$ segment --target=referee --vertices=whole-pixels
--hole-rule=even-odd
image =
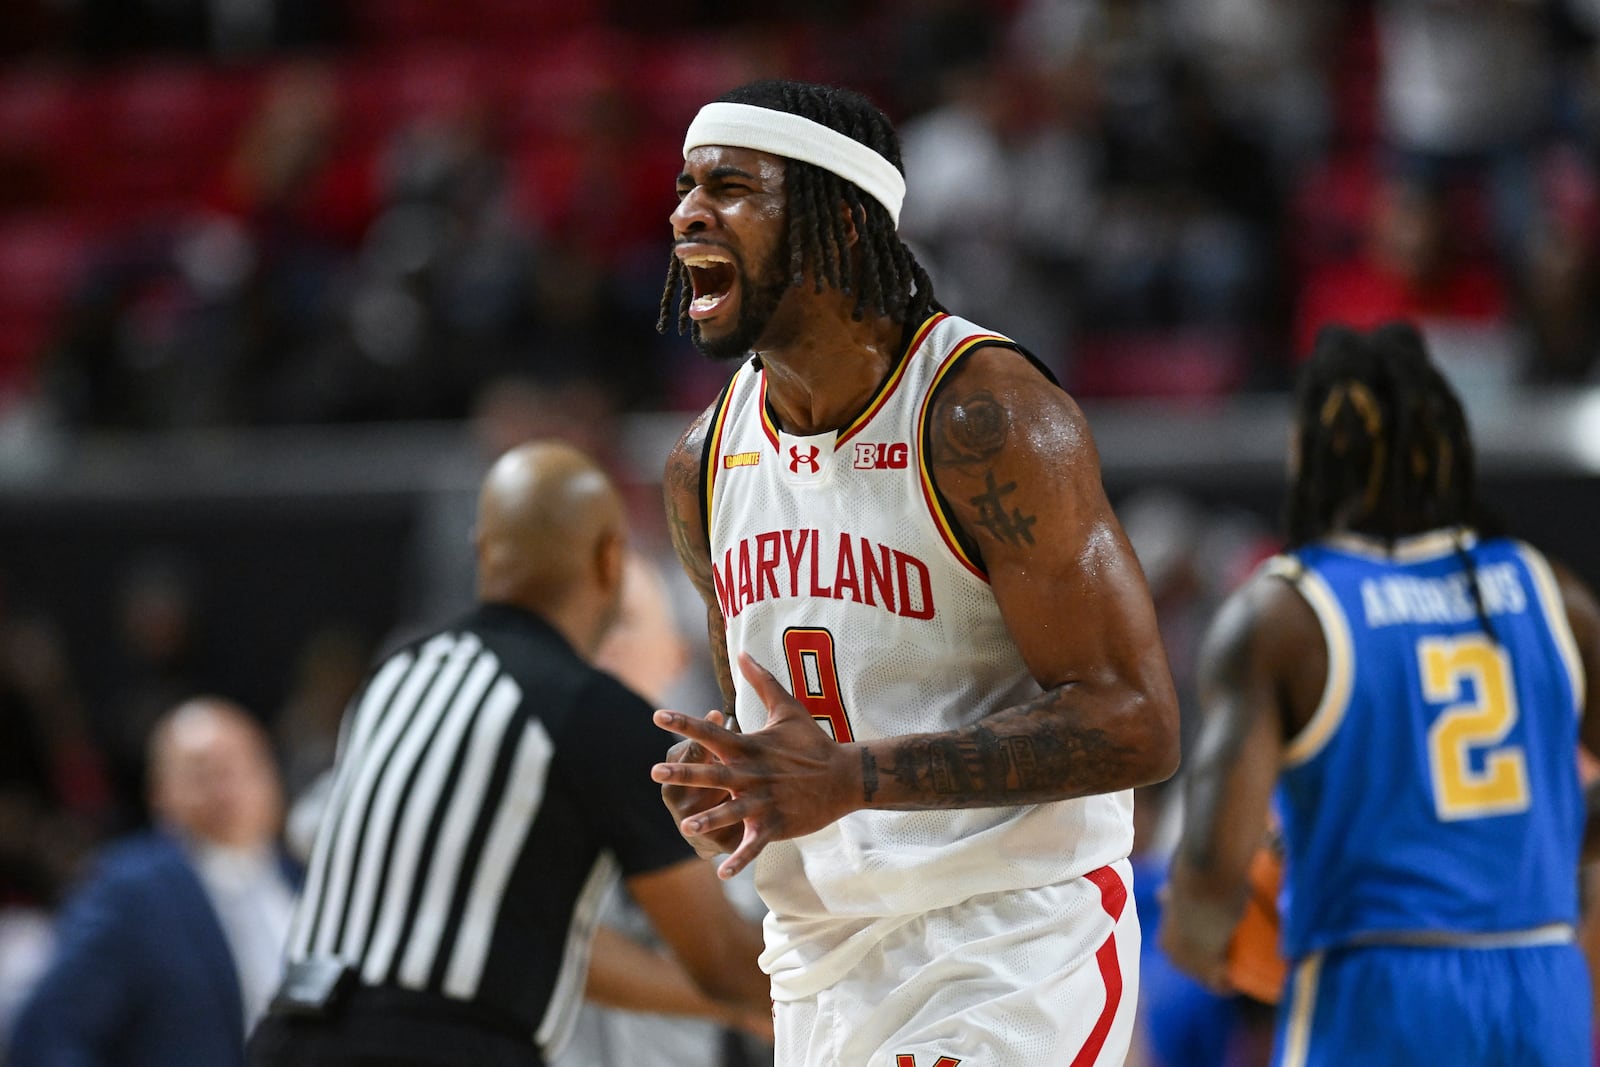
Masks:
[[[346,713],[331,792],[289,936],[286,981],[250,1042],[251,1067],[541,1067],[563,1044],[580,1003],[599,903],[619,874],[701,991],[739,1011],[768,1005],[768,983],[757,967],[760,931],[733,912],[709,863],[694,856],[664,806],[649,771],[670,741],[652,723],[648,704],[587,662],[617,611],[624,563],[623,510],[617,492],[593,461],[564,444],[538,443],[511,450],[492,467],[480,494],[476,538],[479,606],[467,617],[394,653],[370,676]]]

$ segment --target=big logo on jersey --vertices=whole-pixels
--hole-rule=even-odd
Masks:
[[[854,469],[906,469],[909,465],[909,446],[903,442],[857,442],[854,446]]]
[[[935,613],[930,569],[922,560],[901,551],[840,531],[835,544],[824,544],[820,531],[812,528],[764,532],[739,540],[712,567],[715,587],[724,619],[732,619],[751,604],[768,599],[809,597],[845,600],[876,606],[905,618],[931,619]]]

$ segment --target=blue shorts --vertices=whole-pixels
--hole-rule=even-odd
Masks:
[[[1294,968],[1279,1007],[1272,1067],[1347,1067],[1354,1064],[1434,1064],[1458,1067],[1572,1067],[1592,1062],[1590,981],[1585,961],[1574,944],[1515,948],[1452,948],[1381,946],[1337,949],[1307,957]]]

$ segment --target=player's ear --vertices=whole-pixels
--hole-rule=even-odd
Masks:
[[[859,234],[857,226],[857,220],[851,206],[841,199],[839,206],[844,242],[847,247],[853,247],[859,242]]]

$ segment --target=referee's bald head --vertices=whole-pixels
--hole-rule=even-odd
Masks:
[[[581,653],[589,656],[616,614],[623,567],[624,507],[615,486],[597,463],[582,451],[563,442],[537,441],[508,450],[493,464],[480,490],[477,520],[478,599],[485,602],[512,604],[540,614],[562,631]]]

